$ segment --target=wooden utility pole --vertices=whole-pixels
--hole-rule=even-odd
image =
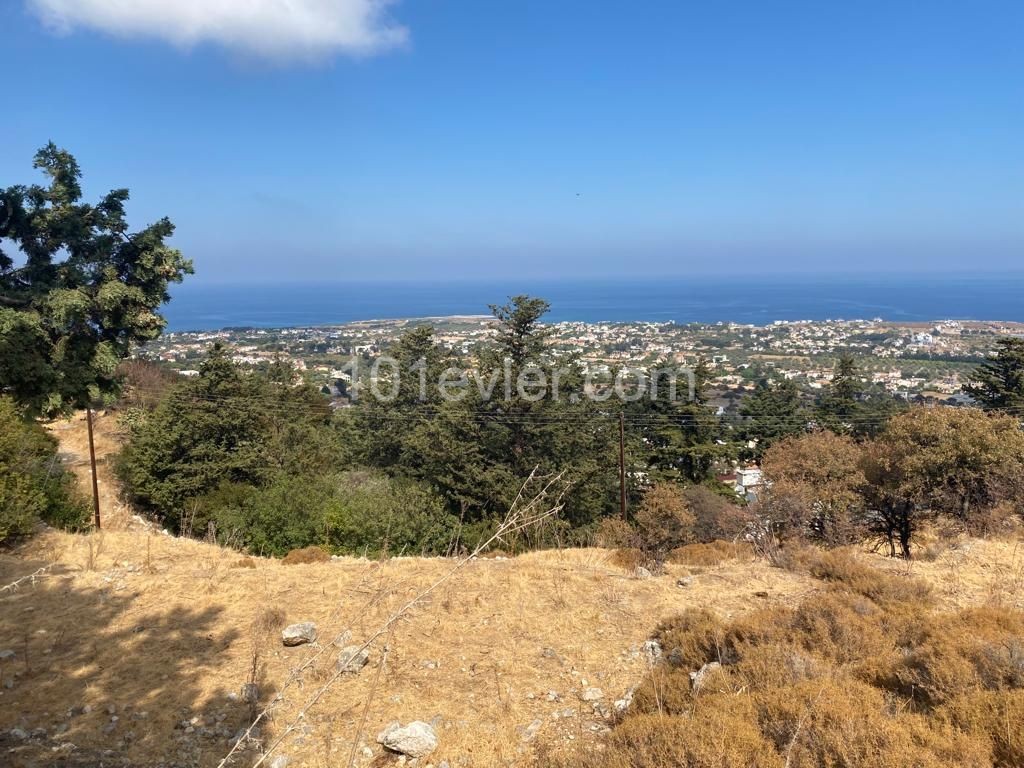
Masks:
[[[100,507],[98,491],[98,481],[94,442],[92,408],[87,408],[86,414],[92,482],[92,487],[94,507],[94,522],[97,529],[100,529],[101,525]]]
[[[620,513],[623,520],[627,520],[626,494],[625,477],[624,444],[624,413],[620,410],[619,419],[619,469],[620,491]]]

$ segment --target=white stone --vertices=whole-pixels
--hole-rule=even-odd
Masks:
[[[394,723],[388,726],[378,737],[378,741],[389,750],[414,758],[422,757],[434,751],[438,745],[438,740],[433,728],[427,723],[420,721],[414,721],[403,727],[394,727]]]
[[[316,639],[317,633],[316,625],[312,622],[303,622],[287,626],[282,632],[282,641],[285,646],[296,646],[312,642]]]

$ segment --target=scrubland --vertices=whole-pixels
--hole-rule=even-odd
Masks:
[[[398,557],[387,559],[292,557],[293,562],[245,556],[214,544],[167,535],[119,506],[104,530],[80,535],[47,530],[0,554],[0,586],[17,584],[0,592],[0,649],[14,652],[0,662],[0,763],[15,766],[69,765],[218,766],[244,728],[264,709],[270,712],[229,763],[240,766],[287,756],[289,766],[388,765],[401,759],[378,746],[375,736],[391,720],[432,722],[440,746],[417,764],[439,766],[1012,766],[1024,764],[1024,544],[1014,535],[993,539],[922,535],[919,559],[899,562],[856,547],[830,551],[793,546],[774,566],[733,542],[692,545],[674,551],[661,574],[639,574],[629,552],[592,548],[540,551],[508,558],[496,552],[465,563],[443,558]],[[337,637],[361,644],[434,583],[439,585],[369,645],[369,663],[356,674],[336,675]],[[280,633],[285,624],[315,621],[319,635],[312,645],[283,647]],[[101,456],[101,492],[111,505],[117,497]],[[79,456],[79,429],[61,436],[63,451]]]

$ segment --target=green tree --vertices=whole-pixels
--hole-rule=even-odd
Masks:
[[[212,348],[197,377],[178,383],[152,412],[133,425],[129,440],[119,458],[117,470],[132,498],[142,506],[160,514],[170,525],[180,528],[185,515],[195,510],[194,500],[227,483],[252,486],[264,485],[280,474],[299,476],[314,474],[335,465],[340,449],[336,433],[330,428],[331,412],[323,397],[311,387],[286,385],[258,374],[245,375],[231,360],[228,349],[218,344]]]
[[[987,410],[1006,409],[1015,409],[1020,416],[1020,409],[1024,409],[1024,338],[1008,337],[997,340],[998,349],[995,355],[976,369],[971,383],[964,387],[964,391],[980,403]]]
[[[852,355],[844,354],[837,359],[830,388],[819,399],[817,410],[817,419],[826,427],[836,432],[852,432],[856,424],[861,410],[859,401],[862,387],[856,362]]]
[[[630,413],[638,415],[640,445],[646,448],[648,466],[659,476],[668,480],[684,480],[697,483],[710,479],[716,463],[736,455],[737,447],[726,440],[721,421],[707,404],[707,394],[711,371],[706,361],[701,358],[689,373],[689,381],[680,378],[673,394],[667,372],[655,371],[648,374],[654,380],[648,395],[636,402],[630,409]]]
[[[432,484],[441,492],[450,510],[468,525],[486,527],[505,513],[526,478],[538,467],[540,473],[564,472],[573,489],[566,497],[562,525],[586,526],[610,509],[615,499],[614,423],[583,395],[585,379],[577,359],[565,356],[555,359],[548,350],[549,330],[541,323],[548,303],[528,296],[514,296],[508,304],[492,307],[496,332],[494,342],[476,355],[464,377],[452,376],[444,398],[436,387],[441,373],[452,361],[440,350],[427,330],[407,333],[393,351],[403,377],[394,398],[384,404],[361,398],[349,419],[367,446],[359,455],[368,465],[387,469],[390,473]],[[420,389],[420,374],[409,376],[407,366],[419,361],[427,384],[425,396]],[[554,528],[541,535],[551,538]]]
[[[779,440],[787,436],[801,433],[806,430],[808,418],[804,412],[798,387],[790,380],[773,383],[766,379],[762,379],[758,383],[753,394],[744,400],[739,409],[744,421],[741,427],[745,439],[757,441],[753,454],[758,457]]]
[[[126,189],[112,190],[95,205],[81,203],[80,168],[72,155],[50,143],[36,154],[34,164],[49,180],[49,185],[15,185],[0,190],[0,241],[12,241],[20,253],[18,261],[0,249],[0,388],[36,413],[53,414],[64,412],[117,392],[116,366],[136,344],[156,339],[166,324],[158,309],[169,299],[168,286],[192,272],[192,264],[165,243],[175,229],[166,217],[135,233],[130,232],[125,215]]]

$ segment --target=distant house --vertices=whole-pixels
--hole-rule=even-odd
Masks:
[[[751,502],[756,500],[759,492],[764,484],[761,468],[754,465],[749,465],[745,467],[740,467],[727,474],[719,475],[717,479],[724,484],[728,486],[738,495]]]

